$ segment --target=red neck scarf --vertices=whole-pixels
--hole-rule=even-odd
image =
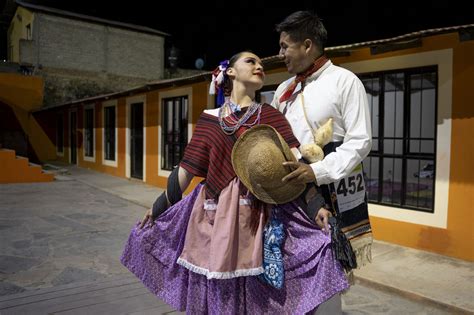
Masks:
[[[305,81],[306,79],[321,68],[329,59],[324,55],[322,55],[322,56],[315,60],[312,66],[301,74],[297,74],[294,80],[291,84],[289,84],[287,88],[280,98],[279,97],[279,102],[281,103],[289,99],[293,93],[298,83]]]

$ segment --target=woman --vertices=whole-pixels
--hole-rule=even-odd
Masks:
[[[303,314],[311,311],[324,301],[348,287],[342,267],[332,256],[329,236],[322,232],[294,202],[279,206],[278,218],[284,225],[286,238],[282,249],[285,273],[285,280],[281,289],[274,288],[258,278],[262,272],[262,243],[264,226],[269,220],[265,204],[253,198],[236,176],[231,164],[231,154],[234,143],[245,130],[259,124],[271,125],[293,149],[299,146],[287,121],[281,113],[269,105],[255,102],[256,91],[262,88],[264,77],[261,59],[251,52],[241,52],[219,67],[214,73],[213,86],[228,96],[219,109],[206,110],[202,113],[179,167],[169,179],[167,194],[162,196],[158,211],[148,210],[143,219],[132,231],[121,259],[122,263],[139,278],[154,293],[176,309],[195,314],[246,314],[281,313]],[[185,190],[194,176],[204,177],[205,181],[197,186],[189,195],[179,201],[181,192]],[[169,204],[174,204],[163,212]]]

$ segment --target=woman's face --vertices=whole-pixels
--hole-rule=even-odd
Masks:
[[[237,82],[241,82],[245,85],[251,84],[255,86],[255,90],[259,90],[263,86],[264,82],[265,74],[263,68],[262,62],[260,58],[254,54],[249,52],[244,52],[238,59],[234,64],[228,71],[228,75],[232,77],[234,81],[234,85]]]

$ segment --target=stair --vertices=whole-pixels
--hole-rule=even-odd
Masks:
[[[7,149],[0,149],[0,184],[5,183],[23,183],[46,182],[50,182],[54,180],[54,174],[43,170],[41,166],[30,162],[27,158],[16,156],[15,151]]]

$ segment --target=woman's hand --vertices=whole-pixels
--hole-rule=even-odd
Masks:
[[[315,221],[317,225],[321,228],[321,230],[327,234],[328,234],[330,229],[328,223],[329,217],[333,216],[332,215],[330,211],[324,208],[320,208],[315,218]]]
[[[148,221],[149,222],[149,226],[152,226],[154,224],[154,220],[152,216],[152,210],[151,208],[147,210],[140,224],[139,228],[142,229],[145,225]]]

